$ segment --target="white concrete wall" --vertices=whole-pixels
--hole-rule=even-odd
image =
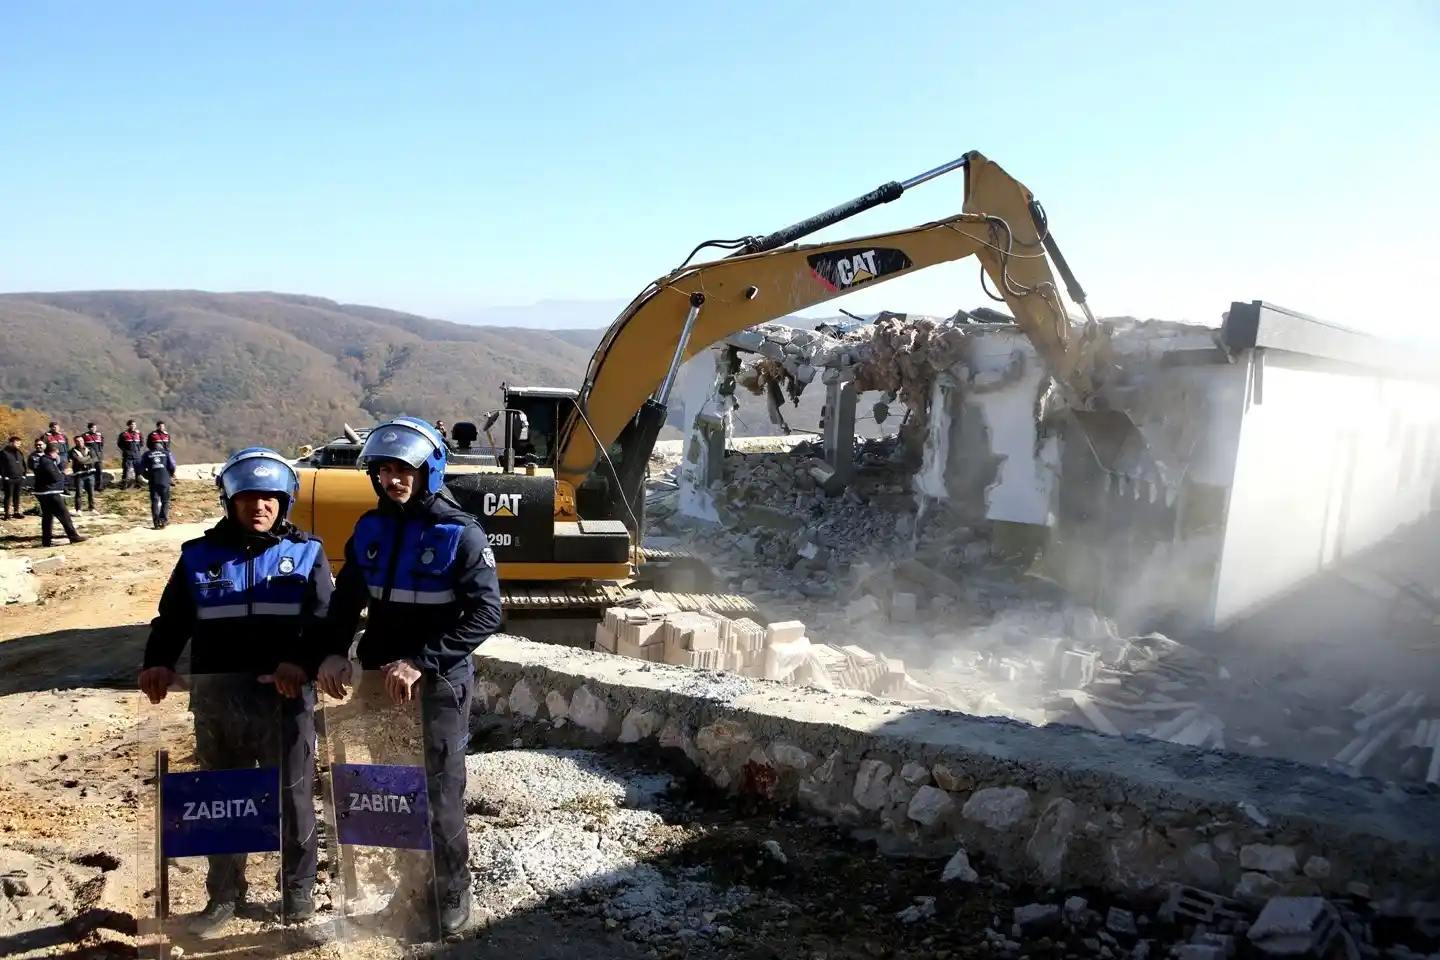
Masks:
[[[1057,439],[1049,437],[1036,453],[1036,404],[1042,382],[1048,375],[1028,339],[1018,332],[1006,332],[978,338],[971,357],[976,371],[966,411],[978,410],[989,430],[993,454],[1004,458],[994,485],[986,493],[987,519],[1029,524],[1052,525],[1052,494],[1059,470],[1059,448]],[[1018,379],[994,390],[987,385],[1000,382],[1005,371],[1018,361],[1024,368]]]
[[[1059,467],[1059,450],[1057,441],[1049,438],[1036,454],[1036,401],[1045,370],[1029,341],[1019,332],[998,330],[974,335],[970,358],[936,379],[932,392],[922,468],[916,478],[916,489],[921,495],[941,500],[973,497],[974,491],[951,489],[965,480],[946,474],[953,452],[964,457],[964,451],[954,451],[962,418],[977,418],[988,433],[990,451],[975,450],[976,457],[988,453],[1002,459],[993,483],[984,492],[987,519],[1039,525],[1052,524],[1052,493]]]
[[[1249,359],[1245,403],[1212,616],[1222,626],[1255,610],[1335,563],[1381,541],[1401,527],[1428,515],[1440,460],[1440,385],[1341,372],[1297,355],[1269,350]]]

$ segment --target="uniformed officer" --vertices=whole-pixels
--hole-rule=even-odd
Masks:
[[[131,485],[140,486],[139,465],[144,452],[144,438],[138,431],[135,420],[131,419],[126,422],[126,429],[119,435],[118,444],[122,456],[121,489],[128,489]]]
[[[478,645],[501,626],[501,607],[497,572],[486,534],[475,517],[461,509],[444,485],[448,449],[434,427],[418,418],[401,417],[375,428],[368,436],[357,461],[368,472],[379,499],[376,507],[360,517],[343,553],[345,560],[330,607],[327,654],[316,681],[329,696],[343,697],[351,673],[347,653],[362,612],[368,607],[368,623],[356,653],[362,669],[382,671],[386,692],[396,703],[419,694],[441,930],[447,936],[467,927],[471,908],[468,837],[464,818],[465,750],[475,675],[471,655]]]
[[[323,624],[334,583],[321,541],[294,527],[287,518],[300,482],[290,464],[273,450],[253,446],[233,455],[215,478],[227,515],[199,538],[186,542],[161,598],[146,647],[139,685],[153,704],[164,698],[187,640],[191,645],[191,709],[195,722],[196,757],[204,769],[236,769],[273,764],[279,755],[282,775],[282,910],[287,923],[313,916],[312,890],[317,870],[316,824],[312,796],[315,772],[314,686],[309,681],[319,662],[305,653],[321,645],[306,629]],[[207,883],[208,904],[190,925],[194,934],[211,935],[233,916],[246,897],[245,854],[210,856]]]
[[[105,439],[95,422],[89,422],[83,437],[86,446],[94,453],[96,460],[94,467],[94,487],[97,492],[103,492],[106,485],[106,476],[104,472],[104,449]]]

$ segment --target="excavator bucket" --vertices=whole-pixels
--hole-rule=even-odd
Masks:
[[[1140,480],[1159,481],[1168,479],[1169,472],[1167,465],[1128,413],[1118,410],[1079,410],[1071,408],[1071,413],[1080,427],[1085,441],[1100,467],[1108,473]]]

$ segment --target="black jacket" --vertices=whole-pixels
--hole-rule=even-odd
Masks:
[[[48,494],[63,493],[64,485],[64,477],[61,467],[60,462],[47,456],[36,459],[32,466],[34,477],[33,494]]]
[[[313,631],[324,624],[334,582],[320,542],[287,522],[267,536],[249,533],[227,518],[222,520],[203,535],[182,545],[180,557],[162,594],[145,649],[143,667],[175,667],[188,641],[191,646],[191,674],[266,674],[282,662],[296,663],[314,678],[323,642]],[[319,554],[304,572],[295,568],[295,557]],[[299,610],[282,610],[289,600]],[[311,550],[296,547],[313,543]]]
[[[173,485],[173,478],[177,468],[173,455],[166,450],[149,450],[139,460],[139,471],[145,478],[151,487],[169,487]]]
[[[24,450],[13,450],[8,445],[0,448],[0,478],[16,480],[22,479],[27,473],[27,459]]]
[[[361,612],[368,607],[368,621],[356,653],[364,669],[375,669],[397,660],[409,659],[423,671],[445,674],[468,664],[472,652],[502,624],[498,576],[487,536],[477,519],[455,504],[446,490],[440,495],[414,500],[401,507],[386,497],[360,518],[344,550],[345,564],[338,577],[329,615],[327,653],[345,655],[359,623]]]

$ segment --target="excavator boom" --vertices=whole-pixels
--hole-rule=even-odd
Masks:
[[[1073,296],[1083,307],[1084,296],[1058,252],[1041,209],[1027,189],[992,161],[973,151],[960,160],[915,179],[912,184],[961,166],[966,174],[962,213],[915,227],[828,243],[778,246],[898,195],[905,185],[893,184],[766,238],[753,240],[736,256],[677,269],[648,286],[611,325],[592,358],[576,405],[581,415],[571,419],[560,442],[555,463],[556,479],[575,487],[585,480],[633,417],[649,403],[662,411],[679,366],[717,341],[749,327],[942,263],[976,255],[996,295],[1005,302],[1075,410],[1089,410],[1097,388],[1095,354],[1102,337],[1093,317],[1078,327],[1067,316],[1046,253],[1053,255]]]

